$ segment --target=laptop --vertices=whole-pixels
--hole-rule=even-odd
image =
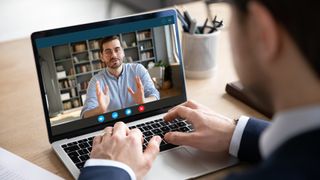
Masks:
[[[101,135],[104,128],[113,125],[120,120],[124,122],[131,128],[138,128],[144,133],[144,148],[152,136],[157,135],[163,136],[170,131],[179,131],[189,133],[194,131],[193,126],[183,119],[177,119],[169,123],[163,121],[163,117],[169,109],[187,100],[185,81],[177,18],[177,12],[173,9],[164,10],[133,15],[109,20],[36,32],[31,35],[32,44],[35,60],[39,85],[41,92],[43,108],[49,140],[54,151],[75,179],[79,176],[80,170],[89,158],[93,139],[97,135]],[[82,112],[89,98],[88,93],[91,79],[106,71],[105,65],[100,59],[100,53],[99,43],[102,39],[111,36],[117,36],[124,52],[123,64],[140,64],[153,82],[152,86],[159,94],[159,99],[142,104],[126,104],[122,102],[121,107],[105,113],[83,118]],[[145,178],[150,179],[186,179],[196,177],[234,165],[238,162],[237,159],[226,154],[205,152],[185,146],[176,146],[162,140],[160,148],[161,152],[153,164],[152,168]]]

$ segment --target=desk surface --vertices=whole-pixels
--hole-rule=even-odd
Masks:
[[[48,141],[47,133],[45,123],[41,102],[41,98],[37,80],[36,72],[30,39],[22,39],[3,43],[0,43],[0,121],[1,125],[0,130],[0,146],[66,179],[71,179],[72,177],[59,159],[55,154]],[[238,80],[233,67],[228,38],[227,29],[222,31],[219,41],[218,52],[216,59],[217,61],[217,69],[212,78],[200,80],[187,80],[187,93],[188,99],[193,99],[207,106],[216,111],[232,118],[240,117],[238,115],[248,115],[263,118],[263,116],[225,93],[224,89],[227,82]],[[245,168],[245,165],[240,165],[229,168],[204,176],[198,179],[213,179],[220,178],[233,171],[237,171]],[[197,8],[190,8],[196,6],[193,4],[189,4],[184,7],[189,10],[193,14],[201,14],[205,6],[197,4]],[[230,10],[226,5],[215,5],[210,9],[217,13]],[[199,16],[200,19],[205,16]]]

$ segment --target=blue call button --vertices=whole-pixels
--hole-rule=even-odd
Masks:
[[[102,123],[103,121],[104,123],[105,117],[103,115],[99,115],[101,116],[98,116],[98,122]]]
[[[128,116],[130,116],[132,114],[132,110],[128,108],[128,109],[125,110],[125,114]]]
[[[120,115],[116,112],[113,112],[111,115],[113,119],[117,119],[119,116]]]

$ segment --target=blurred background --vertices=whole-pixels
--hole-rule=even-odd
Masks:
[[[0,5],[0,20],[1,24],[0,29],[0,42],[29,37],[32,32],[48,29],[85,23],[99,21],[115,17],[162,8],[189,2],[194,2],[197,0],[1,0]],[[209,4],[220,0],[202,0]]]

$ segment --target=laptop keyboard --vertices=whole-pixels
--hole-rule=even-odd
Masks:
[[[156,119],[158,120],[151,121],[134,126],[130,126],[128,129],[139,128],[143,134],[144,137],[143,150],[147,147],[149,141],[153,136],[158,135],[163,138],[166,133],[171,131],[188,132],[192,132],[194,127],[185,120],[176,119],[171,122],[166,122],[161,119]],[[90,137],[81,140],[61,145],[61,146],[68,155],[75,165],[80,169],[84,166],[85,162],[90,158],[90,153],[92,149],[92,143],[94,137]],[[165,140],[162,140],[160,147],[160,151],[167,150],[178,146],[166,142]]]

